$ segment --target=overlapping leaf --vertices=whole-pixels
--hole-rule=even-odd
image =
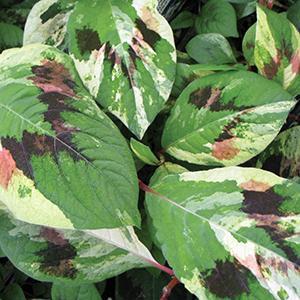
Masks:
[[[22,271],[32,277],[42,281],[48,281],[73,284],[80,284],[98,282],[122,273],[132,268],[145,267],[157,264],[145,246],[137,238],[132,227],[126,227],[119,229],[104,229],[88,231],[70,230],[63,230],[25,223],[15,219],[3,210],[0,210],[0,243],[1,247],[12,263]]]
[[[285,15],[281,15],[261,6],[257,6],[257,18],[256,35],[254,55],[255,63],[260,73],[269,79],[272,79],[278,82],[287,90],[292,94],[296,95],[300,93],[300,34],[294,25],[287,19]]]
[[[299,260],[300,256],[299,239],[300,212],[299,207],[300,184],[287,180],[265,171],[251,168],[229,167],[197,172],[173,171],[169,168],[167,173],[162,165],[152,180],[151,186],[152,190],[146,196],[147,208],[157,232],[156,236],[161,244],[162,250],[169,263],[174,269],[176,275],[185,286],[201,300],[210,299],[299,299],[300,291],[300,271]]]
[[[185,160],[192,163],[207,165],[235,165],[245,162],[259,153],[275,138],[284,122],[289,111],[295,103],[291,95],[284,91],[277,83],[269,81],[254,73],[243,71],[231,71],[207,76],[194,81],[184,90],[178,99],[165,126],[162,139],[162,145],[167,152],[178,159]]]
[[[0,57],[0,136],[1,141],[0,156],[0,199],[16,218],[30,223],[56,227],[86,229],[110,228],[128,225],[139,225],[139,214],[137,207],[138,185],[133,161],[125,140],[112,122],[97,106],[83,87],[70,58],[65,54],[49,46],[35,45],[6,51]]]
[[[115,115],[140,139],[157,114],[163,107],[170,94],[175,77],[175,50],[172,32],[166,20],[156,10],[156,1],[148,0],[137,1],[113,0],[106,0],[66,1],[48,1],[42,0],[34,8],[26,24],[25,37],[25,43],[37,42],[60,45],[66,37],[68,47],[82,81],[99,103]]]
[[[296,176],[300,176],[300,126],[295,126],[279,134],[276,138],[269,146],[259,157],[256,166],[273,172],[283,177],[292,178]]]

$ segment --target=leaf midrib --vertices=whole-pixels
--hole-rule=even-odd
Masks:
[[[153,192],[149,191],[147,191],[150,195],[156,196],[165,201],[184,211],[184,212],[195,216],[203,221],[208,222],[206,223],[211,224],[215,227],[221,230],[229,232],[233,237],[236,236],[240,237],[240,238],[248,241],[270,253],[281,258],[285,261],[292,264],[298,268],[300,267],[300,264],[293,262],[279,254],[269,249],[264,246],[259,244],[251,239],[242,235],[242,234],[235,232],[234,232],[229,229],[223,227],[207,218],[197,214],[172,200],[156,191],[155,188],[157,188],[162,185],[163,180],[170,176],[177,176],[173,174],[171,174],[164,177],[161,181],[161,183],[153,186]]]

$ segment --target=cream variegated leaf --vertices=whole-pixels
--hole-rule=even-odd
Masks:
[[[162,138],[162,144],[166,152],[178,159],[201,165],[227,166],[240,164],[255,156],[265,149],[277,135],[285,121],[288,113],[295,104],[294,98],[278,84],[251,72],[241,71],[229,71],[205,76],[196,80],[186,87],[177,100],[166,123]]]
[[[300,34],[296,27],[289,21],[285,15],[276,13],[259,5],[257,7],[257,20],[254,55],[254,61],[260,73],[269,79],[277,81],[288,91],[295,96],[300,93]]]
[[[4,51],[0,58],[0,200],[17,219],[30,223],[52,227],[65,228],[89,229],[112,228],[139,224],[140,218],[137,207],[138,193],[138,182],[132,157],[126,142],[115,125],[99,108],[83,86],[70,57],[66,54],[50,46],[33,44],[21,48]]]
[[[130,269],[135,268],[154,266],[158,264],[144,245],[139,240],[132,227],[86,231],[56,229],[48,227],[30,224],[16,220],[9,214],[5,210],[1,210],[0,227],[0,242],[1,248],[13,264],[22,271],[32,277],[39,280],[73,284],[78,284],[98,282],[120,274]]]
[[[300,299],[300,267],[299,263],[300,253],[299,243],[300,225],[299,205],[300,185],[294,182],[277,176],[272,173],[252,168],[230,167],[214,169],[208,171],[190,172],[168,167],[168,173],[162,165],[153,178],[146,196],[147,209],[153,226],[156,230],[156,235],[164,255],[174,270],[176,275],[185,286],[201,300],[210,299]]]
[[[36,4],[27,22],[25,32],[25,43],[40,42],[67,48],[74,61],[79,74],[84,84],[100,104],[120,119],[137,137],[142,138],[147,129],[169,97],[175,79],[176,61],[175,49],[172,31],[166,20],[157,12],[157,0],[97,0],[75,1],[42,1]],[[97,10],[97,18],[93,17]]]

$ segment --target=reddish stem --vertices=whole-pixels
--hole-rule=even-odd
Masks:
[[[151,193],[156,195],[160,195],[159,194],[144,183],[139,179],[139,185],[140,189],[144,191],[145,192]]]
[[[170,296],[172,291],[174,287],[178,285],[180,282],[176,277],[172,277],[174,278],[168,283],[168,285],[163,288],[163,292],[161,297],[160,300],[168,300],[169,296]]]

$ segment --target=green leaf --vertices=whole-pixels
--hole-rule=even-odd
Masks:
[[[112,229],[105,229],[85,231],[73,230],[64,230],[29,224],[15,219],[5,211],[0,211],[1,216],[0,221],[0,244],[2,249],[13,264],[19,269],[31,277],[41,281],[47,281],[77,285],[102,281],[108,278],[113,277],[133,268],[147,267],[159,264],[154,259],[148,250],[138,239],[132,227],[127,227]]]
[[[300,177],[300,126],[296,126],[281,132],[263,153],[258,157],[257,166],[258,167],[271,171],[283,177],[292,178],[298,176]]]
[[[290,109],[294,106],[295,102],[290,94],[283,90],[277,83],[267,80],[260,76],[251,72],[243,71],[229,71],[203,77],[192,82],[182,93],[178,99],[165,126],[162,138],[162,145],[166,152],[178,159],[197,164],[221,166],[237,165],[246,161],[260,153],[275,138],[284,122]]]
[[[191,39],[186,46],[186,50],[189,55],[200,64],[214,64],[218,65],[223,64],[237,63],[233,53],[230,45],[228,41],[221,34],[215,33],[209,33],[207,34],[200,34]]]
[[[2,294],[1,295],[1,299],[4,300],[26,300],[25,296],[22,289],[19,285],[15,283],[11,283],[6,289],[4,293]]]
[[[54,283],[51,290],[51,299],[54,300],[100,300],[102,299],[98,292],[98,291],[94,284],[89,284],[77,286],[74,286],[66,284],[56,284]]]
[[[151,180],[151,191],[146,196],[147,209],[157,232],[156,236],[160,243],[165,257],[173,268],[178,279],[193,293],[201,300],[211,299],[299,299],[300,287],[299,259],[300,255],[299,240],[299,205],[300,185],[262,170],[251,168],[228,167],[206,171],[169,174],[156,180]],[[279,295],[287,295],[283,298]]]
[[[249,27],[244,36],[242,44],[243,54],[249,65],[251,66],[255,65],[254,54],[255,43],[256,29],[256,23]]]
[[[193,26],[195,21],[196,15],[189,11],[183,11],[177,15],[171,22],[170,24],[173,30],[188,28]]]
[[[237,25],[236,20],[236,14],[234,9],[232,5],[225,0],[209,0],[202,8],[201,12],[196,21],[195,27],[198,33],[218,33],[226,37],[238,37]]]
[[[138,194],[138,183],[132,156],[125,140],[111,120],[99,109],[94,101],[84,88],[68,55],[52,47],[40,45],[30,45],[23,48],[5,51],[0,57],[0,137],[1,141],[0,156],[0,200],[16,218],[30,223],[61,228],[91,229],[121,227],[127,225],[139,225],[141,219],[137,208]]]
[[[218,72],[242,69],[245,67],[242,65],[237,65],[233,66],[225,65],[215,65],[195,64],[177,63],[177,69],[175,82],[172,91],[172,97],[178,97],[181,93],[190,83],[196,79]]]
[[[11,24],[0,22],[0,52],[5,49],[22,45],[23,31],[22,29],[17,26]]]
[[[256,11],[256,7],[257,1],[255,0],[251,0],[246,3],[239,3],[233,4],[234,7],[236,11],[237,17],[239,19],[243,18],[247,16],[248,16]]]
[[[132,138],[131,138],[130,142],[130,146],[135,155],[142,161],[147,164],[152,165],[159,165],[160,163],[160,162],[156,156],[154,155],[149,146],[147,146],[136,140]]]
[[[93,0],[79,1],[68,21],[69,49],[81,78],[92,95],[96,97],[98,102],[121,120],[138,138],[142,138],[146,130],[158,113],[162,109],[170,94],[175,77],[176,59],[172,32],[166,20],[157,12],[155,1],[143,0],[139,1]],[[95,19],[95,9],[98,13]]]
[[[41,43],[53,46],[59,47],[63,47],[63,44],[67,42],[65,40],[67,28],[67,22],[72,11],[75,5],[79,1],[75,0],[41,0],[34,5],[29,14],[25,25],[24,34],[24,45],[27,45],[37,43]]]
[[[294,95],[300,94],[300,35],[298,31],[292,23],[285,16],[272,11],[259,5],[257,8],[257,18],[258,20],[256,29],[255,54],[255,63],[260,73],[269,79],[272,79],[278,82],[288,91]]]
[[[291,5],[287,11],[287,18],[295,25],[299,32],[300,30],[300,0],[298,0],[292,6]]]

